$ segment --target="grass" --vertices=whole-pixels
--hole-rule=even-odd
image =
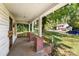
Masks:
[[[54,38],[54,39],[56,43],[56,44],[60,45],[58,44],[63,44],[62,47],[62,49],[63,47],[65,51],[66,52],[62,53],[63,50],[59,48],[56,48],[60,50],[61,55],[78,55],[79,57],[79,35],[75,35],[67,34],[65,32],[65,34],[57,32],[50,32],[46,31],[45,33],[44,31],[44,37],[48,39],[44,39],[49,42],[47,43],[50,43],[52,40],[53,35],[54,36],[58,37],[61,41],[58,41],[58,40]],[[67,46],[72,48],[71,49],[67,48]],[[53,41],[53,43],[54,43],[54,42]],[[66,46],[66,47],[65,48],[65,46]],[[68,52],[68,53],[67,54],[67,52]]]

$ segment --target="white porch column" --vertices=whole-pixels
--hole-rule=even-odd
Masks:
[[[30,23],[29,25],[29,33],[30,31]]]
[[[34,32],[34,20],[32,23],[32,32]]]
[[[16,39],[17,37],[17,22],[15,25],[15,29]]]
[[[39,20],[39,30],[38,28],[39,32],[39,36],[42,37],[42,17],[40,17]]]

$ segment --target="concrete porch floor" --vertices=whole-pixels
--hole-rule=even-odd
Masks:
[[[36,52],[34,50],[34,41],[28,42],[28,38],[17,38],[17,39],[14,44],[9,53],[8,56],[48,56],[47,53],[46,54],[43,50]]]

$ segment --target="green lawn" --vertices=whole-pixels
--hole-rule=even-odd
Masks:
[[[79,35],[63,34],[63,33],[59,33],[59,32],[48,32],[48,31],[44,32],[44,37],[48,39],[44,39],[49,43],[53,40],[54,42],[52,42],[52,44],[58,45],[58,46],[56,46],[57,48],[56,48],[58,51],[60,53],[58,55],[67,55],[68,56],[68,55],[70,56],[70,55],[78,55],[79,56]],[[61,45],[61,48],[58,47],[59,45]],[[53,37],[55,37],[54,39]],[[52,38],[53,38],[53,39]],[[54,43],[55,42],[55,43]]]

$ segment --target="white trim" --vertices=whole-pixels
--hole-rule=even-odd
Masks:
[[[29,33],[30,31],[30,23],[29,25]]]
[[[42,37],[42,17],[40,17],[39,20],[39,36]]]
[[[32,32],[34,32],[34,20],[32,23]]]

